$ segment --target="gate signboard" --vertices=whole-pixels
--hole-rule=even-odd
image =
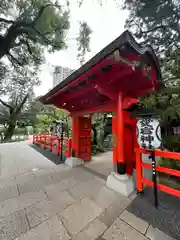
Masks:
[[[143,118],[137,121],[137,136],[138,144],[143,148],[150,150],[156,149],[160,148],[162,140],[161,139],[161,130],[159,120],[158,120],[154,118]]]
[[[137,137],[138,143],[142,149],[143,148],[149,150],[150,155],[149,158],[150,159],[152,160],[152,177],[154,188],[154,202],[156,209],[158,206],[158,195],[157,186],[156,167],[156,162],[154,150],[160,148],[162,143],[161,136],[161,132],[160,123],[158,119],[145,117],[146,118],[142,118],[137,121]]]

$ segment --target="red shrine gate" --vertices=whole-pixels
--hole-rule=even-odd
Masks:
[[[159,88],[161,84],[161,75],[159,65],[156,57],[151,47],[141,47],[127,30],[123,34],[101,51],[89,61],[73,73],[66,79],[45,95],[39,99],[43,104],[52,104],[59,108],[65,109],[69,111],[72,117],[72,147],[76,156],[88,162],[91,158],[91,120],[87,115],[96,111],[109,112],[113,112],[112,122],[113,144],[113,163],[118,173],[123,174],[127,173],[132,175],[135,158],[134,148],[137,147],[136,134],[136,119],[131,116],[130,108],[139,101],[136,99]]]

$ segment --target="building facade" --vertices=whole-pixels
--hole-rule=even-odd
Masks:
[[[74,70],[67,68],[59,66],[55,66],[54,68],[53,77],[53,87],[55,87],[57,85],[70,75],[71,75],[71,73],[75,71],[76,70]]]

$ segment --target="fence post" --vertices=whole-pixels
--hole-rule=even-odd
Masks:
[[[41,143],[41,147],[44,148],[44,135],[42,135]]]
[[[59,157],[60,151],[60,138],[58,136],[57,141],[57,151]]]
[[[46,141],[47,137],[48,136],[44,135],[44,150],[46,147]]]
[[[143,185],[142,178],[143,180],[142,165],[142,155],[138,150],[140,149],[136,149],[135,154],[136,152],[135,156],[136,154],[136,189],[138,194],[142,194],[143,192]]]
[[[33,144],[35,144],[35,135],[33,135]]]
[[[68,157],[71,157],[71,153],[72,143],[72,139],[68,139]]]
[[[50,135],[50,152],[52,152],[52,137]]]
[[[42,139],[42,135],[40,133],[39,138],[39,144],[41,147]]]

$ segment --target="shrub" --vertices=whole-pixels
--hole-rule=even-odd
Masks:
[[[16,128],[14,132],[14,135],[25,135],[26,133],[26,129],[24,128]]]
[[[180,170],[180,161],[178,160],[171,159],[167,158],[161,158],[158,165],[159,165],[163,167],[172,168],[173,169]]]

